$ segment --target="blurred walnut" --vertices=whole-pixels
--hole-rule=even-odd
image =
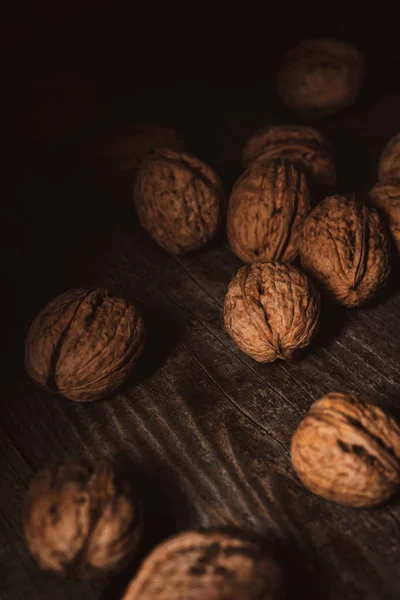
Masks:
[[[282,568],[275,559],[266,555],[258,543],[226,533],[207,531],[203,532],[187,531],[169,539],[158,546],[144,561],[138,573],[126,590],[123,600],[170,600],[174,598],[184,599],[231,600],[273,600],[280,597],[283,583]]]
[[[163,149],[145,163],[138,171],[134,188],[134,203],[141,226],[146,230],[161,247],[174,254],[186,253],[200,248],[213,239],[221,224],[225,208],[225,197],[222,184],[212,169],[196,158],[186,153]]]
[[[387,220],[390,230],[398,251],[400,255],[400,180],[387,183],[378,183],[372,188],[369,195],[373,201],[384,214]]]
[[[332,501],[356,507],[366,507],[376,505],[388,499],[400,487],[400,428],[392,418],[388,416],[378,407],[368,403],[353,395],[330,393],[314,403],[292,438],[291,449],[293,466],[302,482],[314,493]]]
[[[310,127],[295,125],[283,125],[279,126],[268,126],[257,131],[249,138],[242,151],[242,161],[246,165],[256,160],[267,161],[273,158],[280,158],[290,161],[309,175],[313,183],[328,186],[334,185],[336,181],[336,171],[331,144],[320,132]]]
[[[320,305],[318,291],[307,277],[297,267],[276,262],[254,263],[241,268],[231,282],[225,300],[224,315],[225,325],[228,332],[239,347],[243,351],[259,362],[272,362],[277,359],[289,360],[293,358],[295,353],[308,345],[316,332],[319,323]]]
[[[143,320],[134,305],[122,298],[111,295],[107,290],[99,288],[90,290],[80,289],[72,289],[55,298],[43,309],[30,326],[25,343],[25,366],[28,373],[35,382],[55,393],[75,401],[88,401],[102,398],[120,386],[128,377],[143,349],[145,334]]]
[[[393,137],[389,141],[382,153],[379,161],[378,172],[380,182],[387,183],[393,180],[400,180],[400,132]]]
[[[27,546],[41,568],[52,571],[64,576],[84,579],[104,576],[119,570],[132,559],[136,551],[141,537],[142,527],[142,518],[138,502],[128,481],[119,478],[111,464],[106,461],[91,462],[78,460],[50,466],[40,471],[33,480],[27,495],[24,508],[24,532]]]
[[[314,116],[328,116],[350,106],[356,101],[363,83],[365,67],[363,55],[353,45],[337,39],[322,38],[309,40],[301,43],[290,50],[283,59],[277,78],[278,91],[285,104],[294,111]]]
[[[349,307],[359,306],[371,299],[386,282],[390,274],[389,243],[387,232],[380,216],[376,210],[368,207],[354,196],[348,197],[336,195],[328,197],[309,214],[304,223],[300,247],[301,263],[339,303]]]
[[[246,262],[281,260],[292,261],[297,255],[301,225],[310,208],[308,188],[305,175],[301,173],[291,164],[281,160],[270,160],[264,164],[254,163],[247,169],[235,184],[230,198],[227,219],[227,236],[232,249],[237,256]]]

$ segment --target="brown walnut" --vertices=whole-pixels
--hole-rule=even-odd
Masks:
[[[106,289],[72,289],[55,298],[37,316],[30,327],[25,340],[25,366],[28,373],[35,382],[53,392],[75,401],[89,401],[101,398],[113,391],[126,380],[143,350],[145,334],[143,321],[138,311],[132,303],[122,298],[112,295]]]
[[[297,112],[313,116],[328,116],[350,106],[356,101],[363,83],[365,68],[364,59],[359,50],[349,43],[336,39],[323,38],[306,40],[291,49],[284,57],[278,73],[277,81],[278,91],[283,101],[288,107]]]
[[[221,224],[225,208],[225,195],[219,178],[212,169],[198,159],[186,153],[167,149],[163,149],[155,156],[147,161],[138,171],[134,188],[134,204],[141,225],[161,247],[174,254],[182,254],[199,249],[213,239]]]
[[[366,507],[379,504],[388,499],[400,487],[400,428],[396,422],[378,407],[351,394],[330,393],[314,403],[292,437],[291,448],[293,466],[304,485],[317,495],[335,502],[356,507]]]
[[[325,186],[333,186],[336,181],[336,170],[331,143],[318,131],[310,127],[295,125],[283,125],[279,126],[269,126],[256,131],[247,141],[242,152],[242,162],[246,165],[258,159],[262,162],[275,158],[280,158],[290,161],[309,176],[312,182]]]
[[[298,254],[299,237],[303,220],[310,210],[309,191],[305,176],[290,163],[277,159],[264,164],[254,163],[244,172],[234,186],[229,202],[227,217],[227,235],[232,250],[238,257],[247,262],[280,260],[291,262]]]
[[[390,272],[389,241],[385,226],[378,212],[374,208],[369,208],[355,196],[347,197],[337,195],[328,197],[313,209],[304,222],[300,246],[301,265],[341,304],[350,307],[359,306],[370,300],[386,282]]]
[[[388,183],[377,183],[369,192],[370,197],[376,206],[382,211],[386,218],[387,222],[398,252],[400,255],[400,180],[398,181],[392,181]]]
[[[389,140],[380,157],[378,169],[378,174],[380,182],[385,183],[395,180],[400,180],[400,133],[398,133]]]
[[[142,528],[142,515],[139,504],[129,482],[118,475],[112,465],[106,461],[88,461],[76,460],[50,466],[42,470],[34,477],[27,495],[24,507],[24,535],[29,550],[42,569],[52,571],[69,578],[86,579],[105,576],[121,569],[134,557],[141,538]]]
[[[310,280],[297,268],[292,265],[275,262],[255,263],[241,268],[231,282],[225,299],[224,320],[228,332],[241,350],[259,362],[272,362],[279,358],[285,360],[292,360],[294,354],[308,345],[316,332],[319,323],[320,305],[319,293]]]
[[[208,600],[273,600],[279,597],[282,590],[282,568],[275,559],[266,555],[258,543],[219,532],[207,532],[186,531],[162,543],[144,560],[138,573],[126,590],[122,600],[169,600],[173,598],[188,599],[204,598]]]

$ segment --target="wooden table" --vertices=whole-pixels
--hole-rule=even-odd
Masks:
[[[301,485],[291,466],[289,451],[290,437],[313,401],[330,391],[355,392],[371,398],[400,418],[400,315],[399,270],[395,271],[390,284],[374,302],[359,310],[344,310],[324,300],[321,330],[309,351],[298,362],[261,365],[241,353],[223,328],[222,306],[229,281],[241,265],[222,236],[212,245],[199,252],[177,259],[160,249],[136,224],[131,203],[121,207],[113,197],[96,193],[80,167],[65,173],[20,176],[13,200],[13,210],[2,241],[2,266],[7,282],[7,313],[3,312],[1,365],[2,373],[0,426],[1,468],[0,509],[0,599],[5,600],[47,600],[86,599],[117,600],[132,573],[132,569],[103,583],[66,582],[38,570],[23,544],[20,513],[24,495],[34,473],[46,463],[74,456],[109,457],[125,465],[138,487],[146,509],[147,529],[142,556],[160,540],[185,528],[233,525],[257,532],[273,543],[285,563],[294,598],[323,598],[327,600],[394,600],[400,598],[400,499],[371,510],[358,510],[335,505],[312,495]],[[99,285],[122,291],[141,305],[147,323],[148,339],[145,352],[129,382],[109,399],[81,405],[57,398],[35,386],[23,371],[23,340],[28,325],[45,303],[68,287]],[[364,193],[376,180],[377,158],[390,136],[400,130],[399,97],[387,95],[350,114],[320,125],[338,151],[339,191]],[[290,122],[294,116],[266,111],[256,90],[249,90],[245,108],[232,101],[232,111],[221,111],[212,120],[210,95],[197,104],[194,152],[215,166],[229,185],[239,172],[238,151],[249,133],[268,122]],[[232,98],[233,90],[226,91],[226,98]]]

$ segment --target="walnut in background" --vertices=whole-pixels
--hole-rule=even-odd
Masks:
[[[395,180],[400,180],[400,132],[390,139],[383,151],[380,158],[378,168],[378,174],[380,182],[385,183]]]
[[[378,183],[371,189],[369,195],[376,206],[382,211],[385,216],[399,255],[400,253],[400,180],[394,180],[387,183]]]

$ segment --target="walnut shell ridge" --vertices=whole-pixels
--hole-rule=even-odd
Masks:
[[[42,569],[51,571],[68,578],[87,579],[106,576],[123,568],[135,555],[141,538],[143,525],[142,514],[139,503],[129,482],[118,475],[110,462],[104,460],[98,461],[71,460],[64,463],[51,465],[38,472],[32,481],[25,500],[23,518],[25,539],[29,550]]]
[[[352,105],[356,100],[363,84],[365,69],[365,61],[359,50],[351,44],[337,39],[322,38],[307,40],[290,49],[284,57],[278,72],[277,81],[278,92],[285,104],[296,112],[312,116],[328,116]]]
[[[127,379],[143,349],[145,337],[144,322],[137,308],[130,302],[117,296],[112,295],[104,288],[94,289],[71,289],[52,300],[39,314],[30,326],[25,341],[25,367],[28,374],[35,382],[52,392],[72,400],[81,402],[95,400],[105,396],[116,389]]]
[[[355,196],[347,197],[336,195],[328,197],[311,211],[305,220],[300,245],[301,264],[340,304],[350,307],[359,306],[372,299],[379,290],[386,282],[390,273],[390,247],[386,228],[379,213],[373,208],[369,208]]]
[[[391,497],[400,486],[400,429],[397,423],[378,407],[351,394],[330,393],[314,403],[292,437],[291,447],[292,463],[297,474],[306,487],[319,496],[335,502],[356,507],[367,507],[379,504]]]
[[[320,299],[318,290],[303,272],[292,265],[275,262],[255,263],[242,267],[231,281],[225,298],[224,317],[226,329],[241,350],[259,362],[272,362],[279,358],[285,360],[291,360],[297,352],[304,348],[310,343],[318,328],[320,311]]]
[[[400,253],[400,180],[386,183],[378,183],[371,189],[369,195],[374,203],[382,212],[385,216],[399,255]]]
[[[207,600],[276,600],[281,597],[283,575],[281,566],[275,559],[266,555],[258,543],[221,532],[205,531],[186,531],[161,543],[143,562],[136,576],[126,590],[123,600],[168,600],[174,598],[207,598]]]
[[[264,165],[255,162],[246,170],[235,184],[229,201],[227,217],[227,237],[233,252],[245,262],[291,261],[295,259],[298,252],[299,238],[303,221],[310,209],[309,192],[305,175],[288,162],[277,159],[269,161]]]
[[[400,132],[390,139],[383,151],[380,158],[378,168],[378,174],[380,182],[385,183],[395,180],[400,180]]]
[[[168,149],[162,149],[138,170],[134,187],[134,204],[141,225],[161,247],[174,254],[182,254],[199,249],[212,240],[220,228],[225,211],[225,195],[221,181],[211,168],[198,159],[189,154]]]

